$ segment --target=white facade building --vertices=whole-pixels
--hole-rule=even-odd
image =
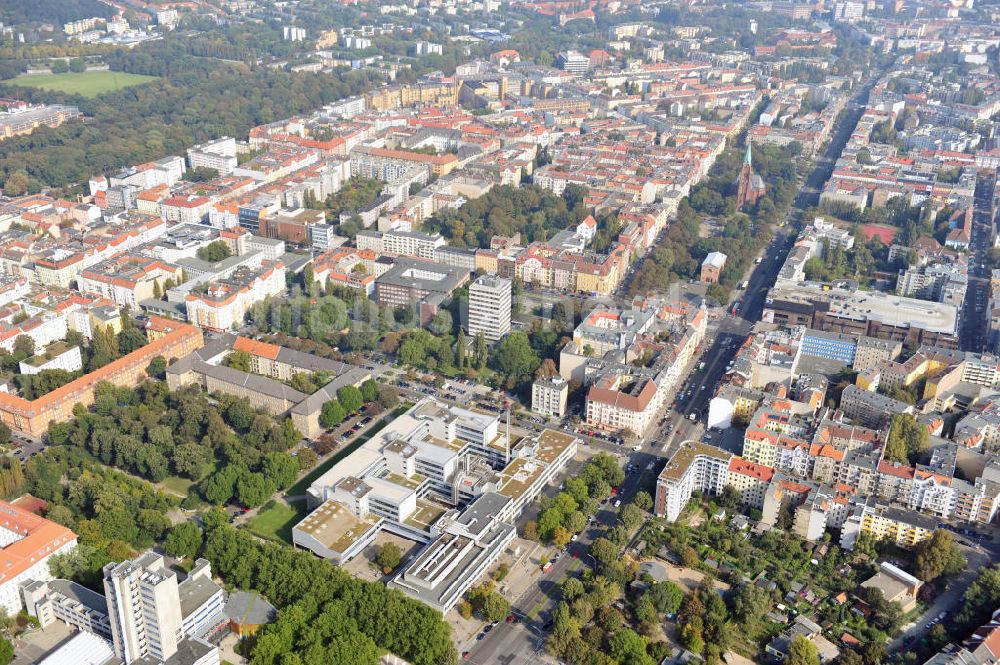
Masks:
[[[497,342],[509,333],[511,328],[511,315],[512,281],[500,277],[483,275],[469,285],[469,310],[467,331],[471,337],[482,333],[487,341]]]

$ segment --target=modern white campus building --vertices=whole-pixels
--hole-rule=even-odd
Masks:
[[[429,398],[419,402],[314,482],[307,494],[313,512],[293,528],[293,543],[335,563],[344,563],[359,554],[383,529],[426,545],[395,582],[399,589],[443,611],[449,609],[503,551],[514,536],[513,521],[577,452],[577,437],[550,429],[533,437],[511,438],[497,415],[442,404]],[[434,572],[432,563],[442,557],[448,557],[447,571]]]

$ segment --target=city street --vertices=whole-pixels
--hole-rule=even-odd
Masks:
[[[584,567],[593,565],[593,561],[587,553],[590,543],[607,528],[614,525],[618,517],[611,499],[602,505],[593,522],[581,532],[576,542],[571,542],[546,574],[542,574],[537,565],[527,560],[522,565],[538,568],[538,578],[512,602],[512,612],[522,620],[516,624],[499,623],[481,639],[458,647],[461,653],[469,652],[466,662],[482,665],[501,663],[505,665],[525,665],[538,662],[553,662],[544,652],[544,626],[558,597],[558,587],[562,580]],[[648,453],[633,453],[629,459],[637,469],[627,474],[615,498],[627,503],[642,489],[650,490],[656,470],[647,468],[658,459]],[[519,527],[532,516],[525,514],[519,522]],[[551,488],[548,493],[554,494],[557,489]],[[563,477],[571,475],[568,471]]]

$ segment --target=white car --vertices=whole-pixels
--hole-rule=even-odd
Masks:
[[[641,444],[637,444],[632,447],[632,451],[635,452],[639,452],[642,448]]]

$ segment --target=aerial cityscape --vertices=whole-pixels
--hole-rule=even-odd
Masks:
[[[0,0],[0,665],[998,665],[1000,655],[1000,0],[195,0]]]

